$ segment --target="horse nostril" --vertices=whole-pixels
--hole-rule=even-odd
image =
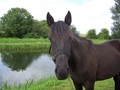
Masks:
[[[67,70],[68,74],[70,71],[70,69],[68,67]]]
[[[54,61],[55,64],[56,60],[55,58],[51,59]]]
[[[55,69],[55,73],[57,73],[57,69]]]

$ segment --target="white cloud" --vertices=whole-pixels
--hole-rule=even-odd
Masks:
[[[65,0],[0,0],[0,17],[10,9],[13,7],[19,7],[27,9],[34,17],[36,19],[41,20],[46,19],[46,15],[48,11],[50,12],[53,17],[54,17],[55,21],[60,20],[64,20],[64,18],[68,10],[70,10],[72,14],[72,24],[76,26],[78,30],[82,33],[85,33],[90,29],[94,28],[99,32],[101,28],[106,28],[110,29],[112,22],[111,17],[112,15],[110,11],[110,6],[111,8],[114,4],[114,0],[89,0],[81,4],[77,3],[72,3]]]
[[[85,30],[82,32],[85,32],[92,28],[94,28],[98,31],[96,32],[100,31],[101,28],[106,28],[110,29],[112,22],[111,18],[112,14],[111,15],[110,8],[114,5],[114,1],[112,0],[93,0],[89,2],[82,5],[79,9],[81,12],[80,14],[79,12],[80,20],[79,18],[80,22],[80,27],[81,25],[80,31],[83,30]],[[76,22],[76,26],[77,24],[79,22]]]

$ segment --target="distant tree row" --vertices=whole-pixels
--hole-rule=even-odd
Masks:
[[[101,29],[101,30],[97,36],[96,31],[95,29],[90,29],[87,34],[86,37],[92,39],[110,39],[112,37],[109,35],[109,31],[105,28]]]
[[[34,19],[33,17],[26,9],[22,8],[12,8],[6,13],[8,14],[4,14],[0,19],[0,37],[9,37],[24,38],[38,38],[42,37],[43,38],[47,38],[49,30],[48,27],[46,20],[39,21]],[[72,25],[71,26],[71,30],[76,33],[79,33],[76,31],[76,27]]]

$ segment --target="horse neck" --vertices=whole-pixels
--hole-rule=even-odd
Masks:
[[[72,42],[71,49],[74,54],[75,52],[78,53],[82,53],[87,52],[87,50],[90,46],[91,45],[91,41],[81,37],[75,37],[73,40],[72,38]]]
[[[84,63],[86,62],[85,59],[86,56],[85,56],[89,47],[91,47],[89,45],[89,41],[85,39],[79,38],[74,38],[73,40],[72,38],[71,50],[71,54],[69,62],[69,65],[72,71],[76,71],[76,67],[82,67],[80,68],[84,67]]]

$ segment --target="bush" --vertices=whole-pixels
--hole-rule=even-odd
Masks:
[[[97,38],[96,31],[95,29],[90,29],[88,32],[86,37],[92,39],[96,39]]]

